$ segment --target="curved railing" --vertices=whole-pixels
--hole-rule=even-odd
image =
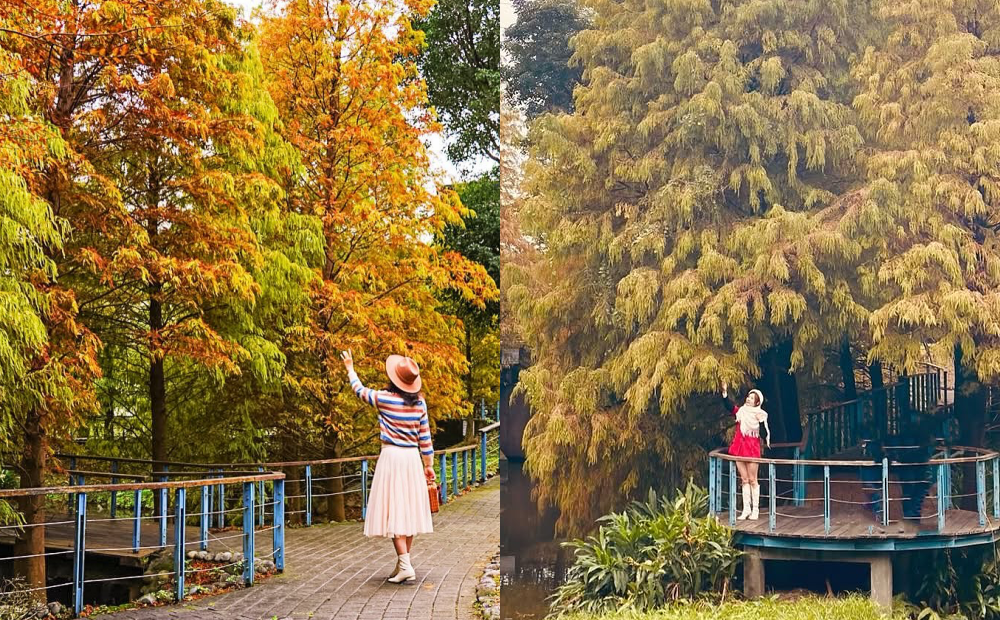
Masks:
[[[951,438],[954,433],[947,420],[948,398],[948,372],[943,368],[927,363],[925,372],[902,376],[880,389],[864,391],[854,400],[831,404],[807,413],[802,440],[798,446],[800,454],[807,458],[827,458],[859,445],[863,439],[881,440],[898,433],[912,422],[911,415],[934,413],[942,414],[941,436]]]
[[[256,560],[272,557],[277,571],[284,570],[284,491],[285,475],[276,471],[249,475],[179,481],[139,482],[104,485],[85,484],[59,487],[43,487],[23,489],[0,489],[0,501],[36,496],[66,496],[73,508],[67,519],[0,527],[0,536],[19,537],[29,528],[57,528],[61,526],[72,526],[73,542],[71,549],[48,551],[41,554],[0,557],[0,563],[29,559],[35,557],[72,556],[73,572],[72,581],[50,585],[33,585],[22,592],[71,588],[74,613],[79,616],[83,608],[84,589],[87,584],[149,578],[145,574],[107,578],[86,578],[86,554],[103,552],[138,553],[143,550],[157,549],[173,546],[173,571],[161,575],[174,578],[176,600],[183,600],[185,593],[185,575],[236,566],[242,563],[242,578],[244,585],[253,585]],[[209,524],[212,515],[242,512],[242,532],[233,535],[211,536],[212,542],[235,538],[242,539],[242,558],[224,566],[201,569],[186,568],[187,548],[193,547],[206,552],[210,541]],[[88,517],[88,499],[103,493],[131,493],[134,510],[133,517]],[[166,505],[170,490],[174,496],[174,535],[168,546],[167,537],[167,515],[142,515],[143,494],[147,492],[158,494],[161,507]],[[223,506],[213,508],[209,500],[209,490],[220,483],[242,487],[242,504],[237,508],[228,510]],[[106,532],[88,547],[88,527],[107,526],[131,520],[131,541],[114,544],[113,537]],[[142,522],[152,520],[160,527],[158,544],[142,545]],[[272,552],[264,556],[255,554],[257,534],[273,531]],[[272,522],[269,527],[255,528],[255,513],[258,506],[263,509],[271,507]],[[272,502],[256,498],[256,486],[265,482],[273,485]],[[198,525],[199,534],[195,539],[187,540],[187,529],[192,522]],[[109,527],[104,529],[121,534],[128,530]],[[198,494],[189,499],[188,489],[198,489]],[[187,509],[195,504],[199,507],[192,513]],[[99,472],[88,472],[95,476],[104,475]]]
[[[912,462],[886,457],[877,462],[873,460],[841,460],[750,458],[731,456],[722,448],[709,454],[709,498],[711,513],[727,515],[730,526],[737,527],[738,479],[737,462],[758,463],[761,484],[761,519],[766,514],[767,523],[741,521],[739,529],[781,535],[854,538],[892,535],[884,530],[893,522],[935,519],[936,525],[931,533],[946,535],[991,531],[1000,527],[1000,453],[983,448],[938,446],[931,461]],[[975,476],[976,493],[960,493],[962,476]],[[911,446],[886,446],[886,453],[898,457],[915,448]],[[809,471],[817,472],[815,479],[805,477]],[[926,510],[929,500],[934,509]]]

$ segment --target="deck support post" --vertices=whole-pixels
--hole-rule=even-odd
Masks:
[[[980,460],[976,462],[977,503],[977,508],[980,527],[985,527],[986,523],[986,484],[985,461]]]
[[[117,491],[110,491],[110,517],[114,520],[117,516]],[[110,469],[112,473],[118,473],[119,469],[118,460],[112,460]],[[111,477],[111,484],[118,484],[119,480],[117,477]]]
[[[453,495],[457,496],[459,492],[458,481],[458,463],[457,459],[458,455],[457,452],[452,452],[451,455],[452,491]]]
[[[444,505],[447,501],[448,491],[448,484],[446,470],[447,459],[445,454],[440,454],[439,459],[440,476],[441,484],[439,491],[440,491],[440,504]],[[485,478],[485,466],[484,468],[484,480]]]
[[[872,556],[870,560],[871,599],[885,611],[891,611],[893,599],[893,575],[891,558],[889,554],[882,553]]]
[[[757,598],[764,595],[765,580],[765,571],[763,559],[760,550],[748,546],[745,551],[743,558],[744,582],[744,594],[747,599]]]

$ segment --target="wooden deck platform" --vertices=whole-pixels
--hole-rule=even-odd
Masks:
[[[775,531],[770,530],[769,519],[766,509],[762,509],[757,521],[737,521],[733,529],[738,533],[777,537],[826,539],[831,540],[881,539],[913,539],[925,536],[954,537],[981,534],[1000,530],[1000,523],[988,521],[985,526],[980,526],[978,512],[956,509],[946,511],[945,529],[938,533],[936,516],[925,516],[919,521],[892,520],[887,527],[876,520],[871,512],[862,506],[844,505],[831,507],[830,532],[825,531],[822,506],[785,506],[777,505]],[[729,511],[716,513],[723,524],[729,524]]]
[[[165,547],[158,547],[160,529],[158,521],[144,517],[141,524],[140,547],[136,553],[132,550],[133,520],[128,518],[111,521],[103,517],[94,517],[93,522],[88,518],[86,533],[86,552],[88,556],[96,556],[118,561],[123,566],[142,567],[147,558],[162,551]],[[70,515],[50,515],[47,520],[45,548],[47,552],[72,551],[74,546],[75,526]],[[242,529],[238,527],[219,531],[210,529],[208,537],[208,550],[214,553],[226,551],[242,553]],[[13,546],[17,534],[16,528],[0,527],[0,559],[14,555]],[[270,553],[272,549],[272,538],[269,526],[258,527],[255,543],[257,555]],[[198,527],[188,525],[185,534],[186,551],[199,550],[200,532]],[[167,550],[173,550],[175,537],[174,518],[170,516],[167,523]]]

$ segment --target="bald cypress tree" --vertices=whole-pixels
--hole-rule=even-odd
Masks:
[[[882,45],[867,50],[855,73],[864,88],[855,102],[873,151],[868,160],[867,195],[852,224],[850,232],[876,254],[870,285],[881,290],[881,304],[873,308],[871,327],[874,346],[869,355],[901,368],[911,368],[925,356],[925,345],[939,357],[953,356],[956,369],[956,411],[961,427],[961,443],[982,446],[985,429],[985,383],[1000,378],[1000,97],[1000,15],[994,2],[974,0],[928,1],[898,5],[883,1],[878,14],[890,34]]]
[[[847,207],[857,200],[859,134],[854,113],[850,60],[866,46],[872,23],[868,2],[802,0],[745,1],[627,0],[593,2],[594,27],[576,36],[576,60],[584,66],[583,84],[575,93],[575,113],[542,117],[533,127],[523,224],[542,252],[506,292],[537,364],[521,378],[535,412],[525,435],[529,469],[539,482],[539,501],[559,506],[564,530],[579,529],[631,492],[665,484],[664,470],[701,464],[705,450],[731,422],[713,396],[722,380],[744,389],[761,380],[781,426],[797,425],[796,387],[787,371],[818,371],[826,362],[824,353],[864,328],[867,318],[854,275],[866,248],[839,230]],[[794,439],[796,428],[775,429]]]

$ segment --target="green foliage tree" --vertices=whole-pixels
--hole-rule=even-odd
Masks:
[[[859,172],[855,157],[862,141],[851,105],[855,94],[848,62],[870,41],[872,22],[869,4],[802,0],[759,2],[666,2],[595,3],[594,28],[576,35],[576,56],[584,67],[584,84],[576,89],[575,113],[544,117],[534,124],[523,224],[542,252],[506,292],[536,363],[521,379],[534,412],[524,437],[529,468],[539,485],[539,501],[560,507],[563,529],[582,529],[632,490],[657,485],[665,469],[699,463],[706,448],[730,421],[713,396],[721,381],[746,387],[755,381],[767,394],[775,440],[798,439],[799,411],[795,371],[821,372],[825,351],[864,328],[866,317],[855,269],[865,258],[857,245],[835,232],[843,211],[852,204],[843,194],[857,185]]]
[[[463,205],[474,213],[463,219],[462,225],[450,225],[445,227],[439,241],[446,250],[454,251],[483,267],[494,282],[500,282],[500,189],[499,166],[476,179],[458,184],[455,188]],[[463,321],[465,353],[469,366],[465,381],[467,397],[474,407],[472,418],[479,414],[476,404],[487,403],[491,410],[498,396],[499,387],[497,370],[500,358],[500,344],[498,332],[499,300],[488,301],[483,307],[446,293],[453,311]],[[467,427],[467,438],[474,436],[471,424]]]
[[[516,22],[505,30],[504,49],[508,56],[507,92],[523,106],[527,117],[532,119],[547,111],[573,112],[573,90],[581,81],[582,67],[572,61],[571,37],[590,26],[584,7],[575,0],[523,0],[514,2],[517,18]]]
[[[456,162],[466,162],[483,155],[499,164],[498,123],[497,111],[501,89],[499,0],[440,0],[426,17],[416,21],[415,27],[425,32],[425,48],[418,59],[421,72],[427,82],[429,101],[439,114],[452,140],[448,147],[449,157]]]

